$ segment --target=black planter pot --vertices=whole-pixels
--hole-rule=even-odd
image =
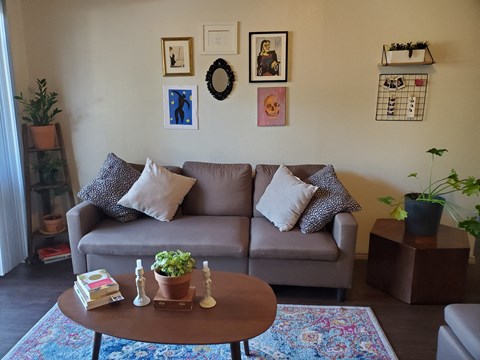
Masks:
[[[419,236],[435,236],[438,231],[444,206],[441,204],[416,200],[419,194],[415,193],[405,194],[405,209],[408,214],[405,220],[405,230],[409,233]],[[441,196],[436,198],[444,200]]]

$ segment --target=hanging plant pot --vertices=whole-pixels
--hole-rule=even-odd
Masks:
[[[408,214],[405,220],[405,230],[409,233],[419,236],[434,236],[437,234],[444,206],[439,203],[434,203],[416,200],[420,194],[416,193],[405,194],[405,209]],[[436,197],[436,199],[445,200],[443,197]]]
[[[52,123],[51,125],[37,126],[32,125],[29,127],[33,143],[36,148],[41,150],[54,148],[55,144],[55,127]]]
[[[192,274],[192,272],[181,276],[171,277],[162,275],[154,271],[155,278],[159,285],[160,290],[162,294],[165,298],[172,299],[179,299],[184,297],[188,295]]]

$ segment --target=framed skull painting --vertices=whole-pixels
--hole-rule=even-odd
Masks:
[[[286,126],[286,87],[259,87],[257,94],[257,126]]]
[[[288,65],[287,61],[288,47],[288,32],[249,32],[249,82],[286,82]]]

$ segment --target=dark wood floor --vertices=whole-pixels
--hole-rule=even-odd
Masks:
[[[389,296],[366,284],[366,273],[367,263],[363,260],[357,260],[355,264],[355,272],[353,289],[348,291],[345,303],[336,303],[335,292],[330,289],[302,288],[278,286],[274,287],[279,303],[358,306],[368,306],[372,308],[397,355],[402,360],[435,359],[438,327],[443,323],[443,313],[444,305],[409,305]],[[8,351],[56,302],[58,296],[66,289],[72,286],[74,278],[70,261],[63,261],[46,265],[42,264],[32,265],[21,264],[5,276],[0,278],[0,357],[4,356]],[[480,303],[480,265],[469,265],[465,302]]]

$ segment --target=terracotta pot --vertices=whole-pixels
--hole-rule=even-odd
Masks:
[[[184,297],[188,295],[192,274],[191,272],[187,274],[181,276],[173,277],[164,276],[154,271],[155,278],[159,285],[161,293],[165,298],[172,299],[179,299]]]
[[[51,125],[38,126],[30,125],[30,132],[35,148],[40,149],[49,149],[55,147],[55,127],[52,123]]]
[[[45,227],[45,231],[49,233],[57,233],[62,231],[65,227],[65,223],[62,215],[55,215],[49,214],[51,215],[45,215],[43,218],[44,225]]]

